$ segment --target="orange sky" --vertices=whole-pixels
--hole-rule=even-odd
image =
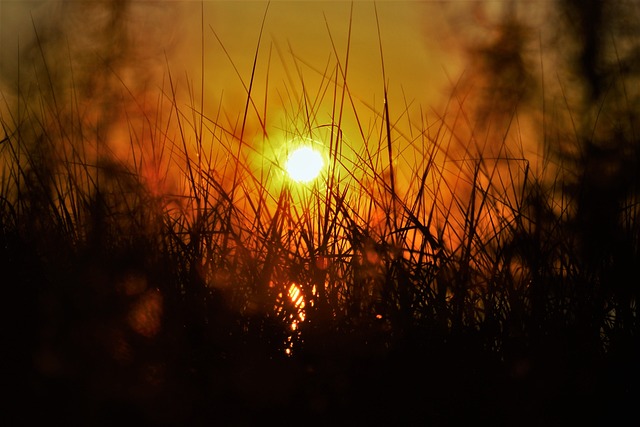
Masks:
[[[33,40],[34,24],[42,38],[47,40],[46,49],[60,52],[51,65],[73,64],[75,81],[79,81],[82,70],[91,75],[101,71],[90,68],[96,52],[117,56],[122,49],[124,59],[117,71],[124,84],[167,89],[167,65],[177,86],[179,107],[189,118],[191,106],[200,111],[201,69],[204,64],[204,115],[229,131],[237,133],[246,101],[246,92],[240,80],[249,83],[262,20],[267,6],[267,1],[132,1],[120,19],[127,36],[123,46],[103,39],[112,17],[108,3],[95,0],[63,2],[57,0],[23,1],[1,0],[0,5],[1,72],[9,87],[17,72],[18,45],[24,50]],[[327,84],[325,76],[336,78],[337,64],[345,66],[350,12],[353,7],[347,82],[356,112],[347,103],[342,124],[345,139],[356,152],[365,141],[374,147],[379,146],[384,90],[375,8],[372,1],[348,1],[276,0],[269,4],[257,61],[252,96],[258,113],[250,109],[243,138],[248,146],[247,157],[263,151],[260,124],[266,114],[269,149],[276,152],[283,143],[278,133],[302,130],[305,112],[300,103],[303,83],[309,97],[306,104],[317,108],[313,126],[331,124],[335,85]],[[383,0],[376,3],[388,90],[390,118],[404,136],[395,141],[396,156],[409,165],[405,179],[410,181],[412,169],[420,169],[418,154],[423,147],[407,147],[413,131],[424,128],[425,117],[436,123],[444,104],[451,99],[451,88],[465,71],[465,46],[492,38],[491,25],[508,3],[501,1],[480,2],[458,1],[433,2]],[[529,7],[518,10],[534,23],[541,18]],[[37,50],[20,54],[23,59],[39,55]],[[360,133],[355,116],[360,120],[364,137]],[[127,138],[115,131],[114,138]],[[410,105],[409,114],[404,114],[405,105]],[[330,34],[337,50],[334,55]],[[221,43],[231,58],[227,58]]]

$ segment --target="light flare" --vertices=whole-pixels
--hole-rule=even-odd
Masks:
[[[288,287],[287,296],[295,309],[294,312],[289,314],[288,319],[290,322],[291,335],[288,336],[285,342],[285,354],[291,357],[295,341],[300,338],[300,333],[299,326],[301,322],[304,322],[306,317],[305,310],[306,305],[303,294],[300,288],[297,284],[293,283]]]

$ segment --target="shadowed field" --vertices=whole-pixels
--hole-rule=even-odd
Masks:
[[[5,379],[10,425],[38,425],[54,422],[70,425],[254,425],[260,423],[339,425],[458,425],[482,422],[500,425],[620,424],[633,415],[639,384],[638,304],[640,277],[639,174],[638,5],[634,2],[557,0],[533,7],[530,2],[120,2],[1,2],[1,23],[13,22],[15,32],[2,28],[0,135],[0,246]],[[301,145],[315,148],[325,162],[319,178],[296,183],[286,169],[288,155]]]

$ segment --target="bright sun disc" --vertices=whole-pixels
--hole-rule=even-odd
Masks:
[[[324,162],[321,154],[317,151],[310,147],[301,147],[292,152],[289,156],[285,165],[285,169],[290,177],[295,181],[303,183],[312,181],[314,179],[319,175],[324,165]]]

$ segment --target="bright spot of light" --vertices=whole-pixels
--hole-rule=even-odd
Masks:
[[[288,291],[288,294],[292,302],[298,310],[299,309],[304,309],[305,305],[305,303],[300,288],[295,284],[291,284],[291,285]]]
[[[297,149],[290,154],[286,160],[285,169],[289,176],[295,181],[303,183],[309,182],[318,177],[324,166],[324,161],[321,153],[308,146],[304,146]]]

